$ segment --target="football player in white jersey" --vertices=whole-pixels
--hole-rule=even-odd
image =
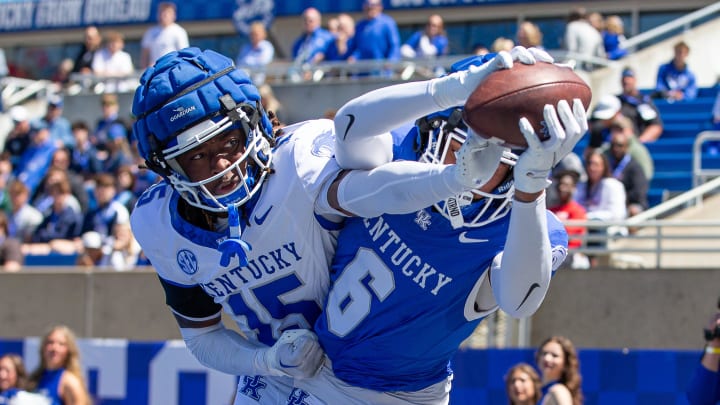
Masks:
[[[293,379],[315,375],[324,358],[316,337],[310,330],[320,312],[329,286],[329,268],[342,218],[353,215],[372,217],[385,213],[409,213],[483,184],[501,156],[472,145],[459,150],[457,163],[444,166],[417,162],[390,162],[371,170],[342,170],[333,156],[334,151],[345,168],[367,169],[390,160],[388,131],[413,118],[462,103],[491,71],[512,66],[513,56],[506,53],[481,66],[422,83],[424,93],[397,94],[372,108],[358,110],[336,128],[331,120],[313,120],[289,126],[278,132],[261,106],[258,91],[245,74],[233,66],[232,60],[212,51],[189,48],[167,54],[144,72],[133,101],[134,131],[139,141],[139,150],[148,167],[165,179],[147,190],[138,200],[131,219],[134,234],[157,272],[188,349],[203,365],[240,377],[235,404],[278,404],[290,401]],[[241,333],[224,328],[220,317],[223,310],[237,323]],[[414,110],[405,110],[406,100],[420,106]],[[365,121],[376,122],[368,129]]]
[[[331,271],[331,286],[326,305],[314,328],[328,359],[316,378],[297,380],[294,395],[306,404],[448,404],[452,372],[449,363],[462,341],[469,336],[482,319],[499,308],[515,317],[525,317],[534,313],[545,297],[552,273],[561,265],[567,253],[567,234],[562,223],[545,208],[545,190],[550,169],[571,150],[587,130],[586,111],[580,100],[575,100],[572,107],[563,100],[556,106],[546,106],[544,112],[549,138],[541,142],[526,118],[518,123],[530,147],[518,155],[504,149],[501,162],[481,187],[410,214],[348,219],[340,233]],[[440,164],[450,164],[460,146],[471,142],[485,145],[484,154],[498,147],[467,131],[459,107],[421,118],[408,136],[397,138],[394,158],[418,160]],[[362,98],[363,107],[382,102],[390,89],[382,89]],[[465,63],[482,63],[481,58]],[[352,109],[353,100],[346,107]]]

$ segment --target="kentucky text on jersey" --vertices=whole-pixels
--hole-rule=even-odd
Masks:
[[[260,280],[266,275],[270,275],[290,267],[303,259],[297,252],[294,242],[284,243],[280,248],[272,250],[248,260],[248,266],[237,266],[221,276],[216,278],[212,281],[206,283],[202,283],[201,286],[206,293],[212,297],[222,297],[234,293],[239,287],[240,283],[246,284],[251,280]]]
[[[364,219],[363,222],[374,243],[379,246],[378,251],[391,254],[391,263],[405,275],[413,280],[420,288],[427,289],[434,295],[437,295],[440,289],[451,282],[452,278],[438,271],[413,252],[402,240],[398,234],[392,230],[382,217],[370,219]]]

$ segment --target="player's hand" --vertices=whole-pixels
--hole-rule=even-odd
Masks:
[[[493,56],[474,56],[459,61],[452,65],[451,69],[454,73],[432,80],[431,92],[440,110],[462,105],[476,88],[492,73],[499,70],[512,68],[514,60],[524,64],[534,64],[539,61],[553,63],[553,59],[546,51],[536,48],[527,48],[520,46],[516,46],[510,52],[501,51]]]
[[[452,69],[458,70],[446,76],[434,79],[431,82],[430,92],[434,99],[440,110],[463,105],[471,93],[484,81],[486,77],[495,71],[512,67],[513,61],[511,54],[505,51],[501,51],[489,60],[482,57],[473,57],[462,60],[453,65]]]
[[[281,336],[272,347],[260,351],[261,360],[265,365],[269,371],[270,375],[283,376],[287,376],[295,378],[307,378],[312,377],[318,372],[322,365],[324,360],[324,353],[318,341],[317,337],[312,331],[304,329],[285,330]]]
[[[455,153],[456,159],[455,167],[456,173],[456,179],[462,184],[469,189],[473,189],[478,188],[487,182],[493,175],[496,171],[505,148],[487,140],[481,137],[469,130],[467,138],[460,149]]]
[[[588,128],[585,108],[579,99],[574,99],[572,110],[566,100],[561,100],[556,107],[548,104],[544,108],[544,118],[547,128],[548,139],[541,141],[534,129],[527,119],[523,117],[519,122],[520,128],[528,144],[528,148],[521,154],[514,169],[514,183],[515,189],[526,193],[537,193],[545,189],[550,183],[548,178],[551,170],[557,163],[571,151],[586,132]]]
[[[520,46],[515,46],[510,52],[513,61],[517,61],[524,64],[534,64],[538,62],[554,63],[554,58],[544,50],[535,47],[527,48]]]

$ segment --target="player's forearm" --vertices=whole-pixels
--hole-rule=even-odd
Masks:
[[[429,91],[429,81],[417,81],[390,86],[371,91],[350,101],[340,108],[336,114],[334,121],[338,142],[349,142],[368,137],[386,133],[417,118],[433,113],[439,109]]]
[[[465,186],[458,182],[455,172],[455,165],[438,165],[409,161],[398,161],[389,163],[369,171],[352,171],[344,177],[337,188],[337,203],[343,211],[362,217],[370,218],[385,214],[402,214],[414,212],[458,194],[465,190]]]
[[[521,202],[517,200],[513,203],[507,240],[505,246],[500,270],[491,272],[492,289],[498,304],[502,310],[515,317],[525,317],[531,315],[538,309],[544,298],[550,283],[552,264],[552,258],[547,226],[547,218],[545,210],[545,197],[543,195],[531,202]]]
[[[259,346],[247,340],[234,331],[224,328],[221,323],[204,328],[181,328],[180,330],[187,347],[200,363],[207,367],[232,375],[257,374],[264,375],[268,372],[258,365],[256,359]]]

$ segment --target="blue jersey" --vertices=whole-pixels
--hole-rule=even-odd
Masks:
[[[54,370],[44,370],[38,383],[37,392],[47,397],[50,401],[49,405],[62,405],[63,401],[60,395],[60,381],[65,369],[58,369]]]
[[[335,375],[350,384],[380,391],[411,391],[418,390],[445,379],[451,373],[448,364],[461,342],[470,335],[483,317],[494,310],[484,311],[475,308],[475,296],[493,259],[504,248],[510,217],[506,216],[481,228],[467,228],[453,229],[445,218],[430,209],[424,209],[415,214],[387,215],[370,219],[350,219],[341,233],[331,272],[332,286],[323,316],[318,319],[315,330],[332,364]],[[567,235],[562,224],[551,214],[547,214],[552,247],[567,248]]]

